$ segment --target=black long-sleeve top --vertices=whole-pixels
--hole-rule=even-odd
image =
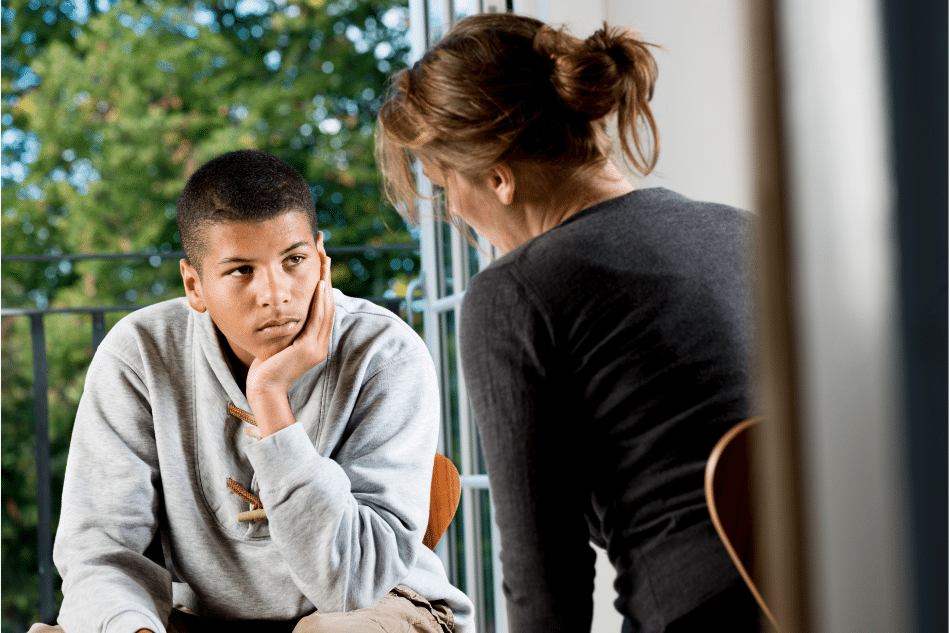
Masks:
[[[462,309],[460,340],[464,374],[481,436],[501,540],[509,629],[521,633],[590,630],[595,555],[589,542],[605,547],[616,572],[617,607],[638,632],[655,632],[723,590],[741,582],[711,524],[703,493],[703,469],[713,445],[728,428],[750,415],[747,392],[750,321],[746,264],[751,216],[729,206],[694,201],[663,188],[637,190],[586,209],[500,258],[470,281]]]

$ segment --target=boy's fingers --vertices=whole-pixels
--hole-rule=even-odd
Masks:
[[[330,305],[332,305],[333,299],[332,293],[331,272],[331,260],[328,256],[324,261],[324,266],[321,277],[321,281],[323,284],[322,291],[323,295],[322,299]]]
[[[329,337],[331,331],[334,312],[334,304],[332,292],[332,288],[328,279],[320,281],[318,290],[321,294],[321,300],[318,313],[320,319],[319,324],[318,343],[322,353],[328,353]]]
[[[320,318],[319,309],[322,297],[320,286],[320,281],[314,291],[311,302],[308,319],[305,325],[304,331],[308,331],[316,318]],[[326,263],[324,262],[321,268],[321,278],[322,280],[327,269]],[[325,256],[321,251],[320,257],[324,260]],[[321,233],[321,240],[322,238],[322,231]]]
[[[315,294],[316,306],[318,320],[322,323],[325,310],[326,294],[326,283],[322,278],[318,283]]]
[[[327,305],[322,323],[322,333],[323,337],[326,341],[327,345],[329,345],[330,334],[332,330],[333,320],[335,312],[335,306],[333,298],[332,289],[329,282],[326,287],[327,291]]]
[[[242,427],[242,432],[246,435],[257,438],[258,439],[262,439],[262,433],[260,429],[256,427],[250,426]]]
[[[324,318],[324,305],[325,301],[323,287],[324,289],[324,283],[322,279],[318,282],[314,292],[310,312],[307,322],[305,331],[307,336],[300,341],[312,349],[315,344],[319,344],[318,341],[322,327],[322,322]]]

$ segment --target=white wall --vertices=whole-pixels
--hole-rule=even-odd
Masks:
[[[747,209],[752,207],[751,136],[750,110],[751,90],[746,23],[746,0],[596,0],[590,3],[571,0],[515,0],[515,12],[536,17],[546,22],[565,24],[576,37],[587,37],[603,24],[630,26],[640,31],[645,40],[664,47],[654,52],[660,70],[652,106],[661,136],[661,157],[655,173],[640,182],[639,187],[663,186],[694,198],[724,203]],[[613,571],[603,551],[598,552],[593,633],[619,633],[622,619],[613,607]]]
[[[632,26],[640,31],[646,41],[662,46],[664,50],[653,51],[660,70],[652,105],[660,132],[661,158],[655,171],[640,186],[663,186],[694,198],[729,204],[746,209],[751,209],[752,191],[751,166],[751,93],[746,26],[745,2],[741,0],[614,0],[606,2],[607,23]]]

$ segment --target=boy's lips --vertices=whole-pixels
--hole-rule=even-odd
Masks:
[[[283,318],[272,319],[266,322],[257,329],[262,332],[289,325],[290,324],[295,324],[301,320],[297,317],[281,317]]]

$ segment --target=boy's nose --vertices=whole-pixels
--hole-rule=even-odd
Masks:
[[[259,294],[259,301],[262,306],[268,306],[279,305],[290,301],[291,296],[289,280],[284,275],[278,274],[267,275]]]

